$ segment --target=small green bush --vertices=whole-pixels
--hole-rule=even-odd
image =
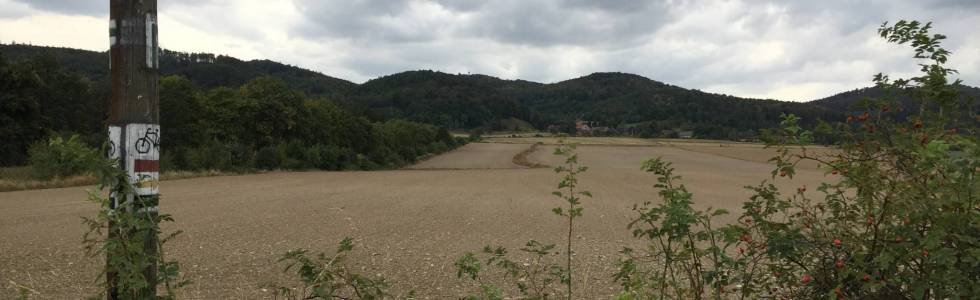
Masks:
[[[256,168],[270,170],[278,169],[282,167],[286,159],[286,155],[284,151],[280,151],[281,147],[270,146],[266,146],[257,151],[255,156],[254,163]]]
[[[35,176],[39,179],[47,180],[57,177],[65,177],[83,174],[91,170],[92,165],[99,156],[96,150],[87,146],[81,142],[78,135],[73,135],[67,140],[59,136],[54,137],[45,142],[34,143],[29,150],[29,161],[33,168]]]
[[[218,142],[212,141],[199,148],[191,149],[186,152],[187,168],[195,170],[223,170],[228,169],[231,165],[232,152],[226,146]]]
[[[449,148],[444,142],[440,141],[438,142],[430,143],[427,148],[428,152],[434,154],[440,154],[445,152],[449,150]]]

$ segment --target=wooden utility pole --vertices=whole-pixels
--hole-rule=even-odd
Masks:
[[[160,137],[159,114],[159,55],[156,0],[110,0],[110,65],[112,89],[108,120],[109,156],[119,162],[119,167],[127,173],[133,189],[130,193],[111,192],[112,209],[119,213],[132,213],[138,216],[155,219],[158,215],[159,193],[159,145]],[[143,272],[150,286],[140,293],[145,300],[155,298],[157,281],[156,261]],[[137,232],[132,234],[147,234],[142,257],[157,257],[158,234],[155,229],[147,232]],[[107,299],[117,299],[118,275],[111,268],[107,275]],[[118,236],[122,230],[131,230],[110,224],[108,234]],[[107,264],[114,252],[108,251]]]

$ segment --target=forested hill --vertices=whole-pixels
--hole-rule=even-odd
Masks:
[[[840,118],[838,113],[808,104],[770,100],[748,99],[687,89],[651,80],[638,75],[619,73],[596,73],[587,76],[544,86],[520,96],[521,102],[526,104],[534,111],[540,112],[539,119],[535,124],[565,122],[573,118],[598,121],[604,126],[609,126],[622,130],[629,128],[643,136],[658,136],[665,130],[693,130],[696,136],[708,138],[750,138],[755,136],[758,129],[776,127],[782,113],[793,113],[802,117],[806,123],[812,125],[819,119],[830,120]]]
[[[857,100],[877,95],[874,89],[851,91],[808,103],[753,99],[704,92],[666,84],[636,75],[620,73],[599,73],[551,84],[544,84],[519,80],[506,80],[484,75],[457,75],[431,71],[412,71],[384,76],[359,85],[312,71],[267,60],[242,61],[233,57],[165,51],[160,62],[162,75],[181,75],[202,89],[240,86],[255,78],[268,75],[281,79],[291,88],[315,97],[322,96],[342,103],[349,109],[374,121],[405,119],[433,124],[452,129],[477,129],[494,130],[507,129],[504,124],[515,119],[526,121],[541,131],[549,128],[572,132],[575,120],[591,121],[593,125],[609,128],[612,134],[631,134],[649,137],[663,136],[667,131],[693,131],[696,137],[738,139],[755,137],[759,129],[777,126],[780,114],[793,113],[802,116],[805,125],[813,125],[818,120],[839,120]],[[67,69],[83,75],[98,85],[108,76],[108,58],[106,53],[63,48],[42,47],[25,45],[0,45],[0,52],[9,61],[25,60],[46,53]],[[976,88],[963,88],[968,92],[980,95]]]
[[[758,129],[776,127],[781,113],[794,113],[803,117],[807,124],[813,124],[819,119],[830,120],[839,118],[840,114],[822,107],[801,103],[751,99],[707,93],[665,84],[636,75],[620,73],[600,73],[552,84],[543,84],[524,81],[504,80],[483,75],[455,75],[431,71],[410,71],[382,77],[357,86],[356,92],[346,99],[349,104],[362,106],[375,118],[406,118],[453,128],[471,128],[483,126],[490,130],[504,129],[500,122],[513,118],[528,121],[539,129],[558,128],[562,131],[571,131],[576,120],[592,121],[602,127],[609,127],[612,133],[629,133],[645,136],[662,136],[664,131],[691,130],[699,137],[714,138],[750,138],[756,135]]]
[[[253,79],[269,75],[281,79],[290,87],[312,96],[325,96],[331,98],[339,98],[348,94],[357,85],[348,81],[331,77],[312,71],[267,60],[243,61],[233,57],[203,53],[186,53],[163,50],[160,60],[160,71],[162,76],[179,75],[189,79],[201,88],[230,87],[240,86]],[[18,61],[32,58],[41,55],[50,55],[66,69],[80,74],[95,82],[106,81],[109,75],[109,59],[108,52],[98,52],[67,48],[48,47],[17,44],[9,45],[0,43],[0,51],[7,61]]]
[[[868,87],[844,92],[828,97],[808,102],[811,104],[826,108],[831,110],[843,112],[854,112],[862,110],[862,101],[868,99],[882,98],[897,99],[905,109],[899,112],[896,112],[898,116],[904,117],[914,113],[919,109],[918,104],[910,97],[903,95],[889,95],[885,90],[875,87]],[[974,99],[974,111],[980,114],[980,88],[960,85],[959,92],[960,97],[966,100],[970,99]]]

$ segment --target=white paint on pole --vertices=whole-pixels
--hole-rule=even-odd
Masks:
[[[122,134],[122,127],[118,126],[108,126],[108,136],[109,138],[108,142],[107,157],[113,161],[114,165],[118,166],[121,151],[120,149]],[[119,200],[116,192],[111,190],[109,197],[113,204],[113,207],[119,207]]]
[[[119,126],[108,126],[108,133],[109,139],[107,153],[108,158],[114,160],[118,160],[120,155],[119,146],[121,142],[121,136],[122,128]]]
[[[158,66],[157,42],[156,31],[157,22],[155,14],[148,13],[146,16],[146,22],[145,26],[146,34],[146,64],[148,68],[152,69],[156,69]]]
[[[157,124],[127,124],[125,130],[125,164],[128,175],[137,195],[143,196],[156,195],[159,193],[159,156],[160,126]]]
[[[117,20],[113,19],[110,19],[109,29],[110,37],[110,46],[114,46],[117,44],[118,40],[119,31],[118,30]]]

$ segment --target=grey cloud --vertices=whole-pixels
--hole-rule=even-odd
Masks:
[[[477,10],[485,6],[487,2],[482,0],[433,0],[437,3],[443,7],[454,11],[463,12],[469,12]]]
[[[3,7],[0,10],[0,19],[16,19],[22,17],[27,16],[31,14],[31,9],[26,5],[17,2],[13,2],[6,0],[0,0],[0,7]]]
[[[539,46],[569,45],[595,47],[612,47],[632,44],[644,40],[672,19],[667,4],[659,1],[640,4],[623,4],[627,1],[612,1],[600,4],[596,2],[543,0],[526,0],[522,1],[498,1],[479,13],[475,19],[464,27],[463,33],[491,39],[503,43]]]
[[[580,7],[596,9],[619,12],[631,12],[644,11],[648,6],[655,4],[650,1],[622,0],[607,0],[603,1],[589,0],[564,0],[569,5],[575,7]]]
[[[294,0],[295,5],[301,14],[305,17],[296,28],[292,29],[294,34],[313,39],[347,39],[380,42],[399,42],[431,40],[433,28],[427,24],[411,23],[406,20],[401,20],[410,4],[405,0],[363,0],[355,1],[333,0],[322,1],[314,0]]]
[[[28,5],[37,10],[49,11],[72,15],[105,16],[109,14],[109,2],[104,0],[14,0]]]
[[[509,0],[488,2],[439,0],[434,3],[456,15],[450,16],[426,16],[410,15],[410,1],[329,1],[295,0],[297,6],[305,17],[301,25],[293,30],[295,34],[315,39],[330,38],[343,38],[379,43],[426,42],[445,36],[456,38],[486,38],[498,43],[540,46],[569,45],[590,46],[633,43],[651,34],[670,19],[668,5],[661,1],[634,1],[618,0],[605,2],[576,0]],[[452,18],[466,13],[466,19]]]

